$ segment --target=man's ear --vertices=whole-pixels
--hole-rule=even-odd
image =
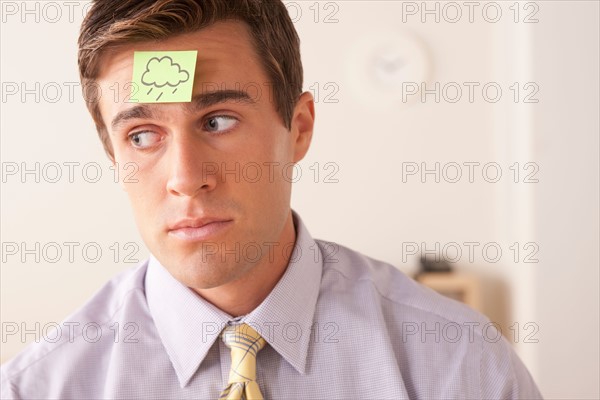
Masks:
[[[313,95],[308,91],[301,94],[296,104],[292,118],[291,125],[291,132],[293,140],[294,152],[293,162],[298,162],[303,159],[308,150],[311,142],[313,131],[315,115]]]

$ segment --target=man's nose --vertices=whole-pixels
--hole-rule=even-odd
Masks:
[[[193,197],[203,191],[207,192],[214,189],[217,182],[217,178],[213,167],[217,163],[210,161],[210,150],[206,144],[199,138],[186,134],[176,135],[168,149],[169,175],[167,186],[169,193],[179,196],[188,196]]]

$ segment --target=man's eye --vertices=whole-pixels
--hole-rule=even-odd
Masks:
[[[147,148],[152,146],[152,145],[160,140],[160,135],[154,132],[148,131],[139,131],[141,132],[136,132],[129,135],[129,138],[134,147],[141,148]]]
[[[205,129],[210,132],[219,133],[223,133],[229,130],[235,126],[237,122],[236,118],[229,116],[214,116],[207,119],[205,125]]]

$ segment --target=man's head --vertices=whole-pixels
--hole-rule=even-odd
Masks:
[[[301,93],[302,79],[298,37],[284,6],[279,1],[185,0],[138,1],[95,2],[83,24],[80,40],[79,66],[84,86],[94,81],[102,95],[94,102],[88,103],[108,155],[123,168],[128,162],[136,168],[134,180],[121,182],[129,197],[140,232],[150,250],[177,279],[196,289],[214,288],[233,282],[286,251],[280,243],[289,238],[292,165],[303,158],[310,144],[314,118],[313,100],[309,93]],[[142,104],[130,101],[134,51],[177,51],[194,50],[198,51],[191,102]],[[193,228],[208,223],[201,230]],[[209,223],[214,220],[227,222]]]
[[[255,52],[270,82],[274,86],[273,101],[277,110],[285,125],[289,130],[294,106],[302,91],[303,73],[300,55],[298,35],[283,3],[279,0],[128,0],[114,2],[96,0],[83,21],[79,41],[79,54],[78,58],[80,77],[84,88],[91,88],[90,95],[86,96],[86,102],[96,125],[99,136],[109,157],[113,157],[111,144],[98,105],[99,96],[93,86],[100,72],[100,66],[103,56],[112,49],[138,42],[159,41],[180,34],[194,32],[220,21],[239,20],[247,24]]]

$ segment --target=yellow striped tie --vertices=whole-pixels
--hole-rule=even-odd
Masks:
[[[256,380],[256,356],[259,350],[263,348],[266,342],[253,328],[246,324],[239,324],[226,327],[221,335],[224,342],[231,350],[231,368],[227,387],[222,392],[219,399],[234,400],[264,400]]]

